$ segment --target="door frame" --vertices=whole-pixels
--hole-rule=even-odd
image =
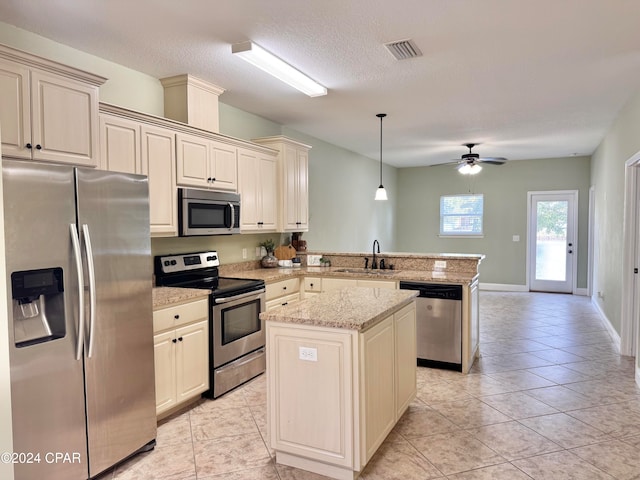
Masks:
[[[634,272],[637,250],[640,251],[640,222],[637,217],[640,213],[640,206],[635,202],[640,196],[640,150],[625,162],[625,187],[623,233],[623,257],[622,270],[623,274],[622,291],[622,301],[620,343],[620,351],[621,355],[637,356],[640,346],[640,323],[637,317],[640,316],[640,277]],[[638,371],[638,360],[635,367]]]
[[[573,214],[574,233],[573,234],[573,258],[571,270],[572,280],[572,294],[577,294],[577,282],[578,246],[578,212],[579,190],[551,190],[547,191],[527,191],[527,229],[526,246],[527,252],[526,259],[526,290],[530,291],[530,286],[531,265],[535,258],[535,254],[531,240],[532,202],[533,195],[572,195],[574,203]]]

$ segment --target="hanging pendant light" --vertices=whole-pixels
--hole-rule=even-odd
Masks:
[[[386,114],[380,113],[376,115],[380,120],[380,184],[376,192],[375,196],[375,200],[388,200],[387,193],[382,182],[382,170],[383,166],[382,161],[382,121]]]

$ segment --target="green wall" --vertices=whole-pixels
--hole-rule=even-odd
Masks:
[[[399,169],[398,174],[398,192],[396,244],[400,251],[432,253],[444,252],[455,253],[479,253],[487,255],[480,265],[481,283],[526,285],[527,192],[549,190],[579,190],[578,251],[578,288],[587,288],[588,201],[590,181],[590,157],[573,157],[568,158],[512,161],[500,166],[485,166],[481,172],[474,176],[460,175],[452,165]],[[439,199],[443,194],[484,193],[484,238],[439,238]],[[512,235],[520,235],[520,242],[514,242]]]
[[[625,177],[625,162],[640,150],[640,90],[623,108],[602,142],[593,155],[591,176],[595,191],[595,239],[594,292],[602,292],[602,298],[594,295],[594,299],[617,331],[621,331],[621,315],[623,279],[622,275],[624,240],[623,242],[623,224]],[[640,355],[637,356],[640,367]]]

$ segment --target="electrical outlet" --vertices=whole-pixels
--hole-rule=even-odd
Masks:
[[[317,350],[316,348],[304,347],[299,347],[299,359],[301,360],[308,361],[317,362]]]
[[[515,242],[519,242],[520,240],[520,236],[518,235],[513,235],[512,239],[514,243]]]
[[[258,258],[262,256],[261,253],[261,247],[256,247],[255,252],[255,257],[259,257]]]
[[[243,259],[247,259],[247,250],[248,249],[244,248],[242,250],[242,257]]]
[[[440,260],[436,260],[434,266],[435,269],[446,269],[447,262],[445,261]]]

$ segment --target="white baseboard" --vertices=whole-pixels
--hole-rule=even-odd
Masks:
[[[479,286],[480,290],[497,291],[522,292],[527,292],[528,290],[527,286],[525,285],[504,284],[500,284],[486,283],[480,282]]]
[[[640,387],[640,367],[637,363],[636,365],[635,372],[635,380],[636,384]]]
[[[502,284],[486,283],[480,282],[479,286],[480,290],[493,291],[525,292],[529,291],[527,285],[506,284]],[[572,293],[575,295],[584,296],[588,296],[588,288],[578,288]]]
[[[620,354],[621,342],[621,338],[619,333],[615,329],[602,309],[596,299],[596,297],[592,296],[591,301],[600,315],[604,321],[604,324],[608,332],[612,338],[617,350]]]

